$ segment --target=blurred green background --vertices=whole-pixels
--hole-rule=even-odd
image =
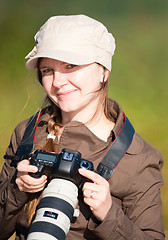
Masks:
[[[126,114],[130,119],[139,134],[162,153],[165,160],[163,171],[165,186],[161,189],[163,205],[163,218],[166,235],[168,235],[168,192],[167,188],[168,184],[168,165],[167,161],[168,145],[168,113],[167,109],[168,93],[168,66],[167,62],[168,54],[168,0],[143,0],[139,1],[133,0],[128,1],[122,0],[83,0],[85,1],[74,0],[0,0],[0,112],[1,116],[0,121],[0,168],[3,163],[3,155],[9,143],[10,136],[14,128],[18,122],[32,115],[41,105],[45,95],[41,87],[36,80],[36,72],[26,70],[24,64],[26,63],[24,58],[33,47],[34,43],[33,37],[43,23],[51,16],[55,15],[78,14],[85,14],[102,22],[115,37],[117,46],[113,60],[113,67],[110,80],[109,96],[120,102]]]

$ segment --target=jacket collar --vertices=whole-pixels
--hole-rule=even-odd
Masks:
[[[73,133],[77,135],[75,137],[80,138],[78,139],[80,143],[80,141],[81,135],[83,139],[84,134],[85,135],[84,139],[97,145],[102,145],[103,141],[97,138],[85,125],[75,121],[68,123],[64,129],[62,139],[66,138],[65,135],[66,131],[69,134],[73,132]],[[111,141],[115,139],[119,132],[123,124],[124,118],[122,109],[118,102],[112,99],[108,98],[108,108],[115,124],[115,126],[112,131],[111,133],[111,137],[107,143],[104,142],[104,148],[108,147],[106,145],[110,143]],[[143,141],[137,133],[135,133],[133,139],[132,143],[127,151],[128,154],[136,154],[140,152],[142,150],[143,146]],[[53,113],[53,108],[52,106],[48,106],[44,111],[40,119],[39,126],[47,125],[48,122],[52,113]],[[76,129],[78,131],[75,131],[75,126],[79,126]],[[74,129],[73,130],[73,131],[70,130]]]

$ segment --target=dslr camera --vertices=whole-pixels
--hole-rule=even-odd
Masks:
[[[12,156],[4,155],[5,159],[12,159],[11,165],[16,167],[18,162],[24,159],[30,159],[30,164],[36,166],[39,170],[35,173],[28,173],[33,177],[38,178],[45,174],[49,177],[50,182],[43,191],[41,197],[40,201],[37,207],[35,216],[34,220],[31,225],[27,238],[27,240],[35,240],[33,239],[41,240],[45,239],[52,240],[65,240],[68,232],[70,228],[70,224],[73,218],[74,213],[76,207],[78,203],[78,190],[82,185],[86,181],[92,181],[82,176],[78,172],[79,168],[83,168],[94,171],[93,163],[87,160],[81,158],[81,153],[79,152],[64,148],[60,154],[51,153],[43,150],[37,150],[32,154],[28,156]]]
[[[31,240],[35,239],[40,240],[46,239],[51,240],[65,240],[70,227],[70,224],[73,218],[74,212],[78,202],[78,188],[80,188],[85,181],[91,181],[85,178],[78,173],[78,168],[84,168],[89,170],[93,170],[93,163],[81,158],[81,152],[75,151],[68,149],[63,149],[61,153],[59,154],[50,153],[42,150],[36,150],[32,155],[30,160],[30,164],[37,166],[38,170],[36,173],[30,173],[30,175],[37,178],[44,174],[51,176],[51,180],[47,186],[42,193],[41,199],[37,207],[36,212],[35,218],[31,225],[27,239],[27,240]]]
[[[35,173],[28,173],[33,177],[38,178],[42,176],[44,174],[48,175],[48,173],[50,174],[51,178],[51,179],[56,178],[61,178],[72,181],[73,182],[78,186],[79,186],[81,182],[87,180],[79,174],[78,171],[79,168],[83,168],[94,171],[93,164],[93,163],[87,160],[81,158],[81,153],[79,152],[64,148],[60,154],[58,154],[47,152],[43,150],[37,150],[31,155],[30,164],[36,166],[39,170]]]

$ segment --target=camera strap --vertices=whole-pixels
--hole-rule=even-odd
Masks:
[[[128,118],[126,117],[124,113],[123,112],[124,120],[123,124],[118,134],[115,139],[109,147],[106,152],[102,160],[99,164],[96,170],[97,173],[107,180],[111,177],[116,167],[119,162],[123,157],[131,144],[135,130],[134,129]],[[28,123],[25,131],[23,136],[16,153],[16,156],[27,156],[32,152],[34,145],[39,120],[44,111],[44,109],[42,109],[31,117]]]
[[[124,120],[124,122],[117,136],[107,150],[104,157],[100,163],[99,164],[96,170],[97,173],[107,180],[111,177],[115,169],[119,162],[123,157],[127,151],[132,142],[133,136],[135,132],[135,131],[132,125],[129,120],[125,115],[123,112]]]
[[[28,122],[28,123],[25,130],[24,134],[18,147],[16,154],[16,156],[28,156],[32,151],[34,146],[36,134],[37,129],[39,121],[40,118],[44,110],[44,108],[33,115]]]

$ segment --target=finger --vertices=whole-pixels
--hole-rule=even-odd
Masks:
[[[37,192],[43,190],[46,184],[47,183],[43,183],[36,186],[32,186],[32,184],[30,187],[27,183],[23,182],[22,185],[23,190],[26,192]]]
[[[38,168],[36,166],[30,165],[29,160],[22,160],[22,161],[18,163],[17,168],[18,171],[23,172],[33,172],[34,173],[38,171]]]
[[[89,206],[93,208],[91,209],[95,209],[96,207],[96,201],[94,199],[90,198],[84,198],[84,200],[85,204],[89,205]]]
[[[42,182],[40,183],[35,183],[37,182],[33,183],[31,180],[30,183],[26,180],[28,179],[23,177],[23,178],[20,177],[16,179],[16,183],[20,191],[29,192],[38,192],[44,189],[45,186],[47,182],[47,180],[45,180],[46,178],[46,176],[43,176],[43,178],[44,178]]]
[[[79,171],[80,174],[85,177],[91,180],[95,183],[100,185],[104,185],[107,181],[101,176],[93,171],[88,170],[86,169],[80,168]]]
[[[86,203],[90,208],[94,215],[95,210],[96,212],[98,208],[99,210],[101,206],[100,202],[95,200],[96,199],[90,198],[84,198],[85,205]]]
[[[41,176],[43,177],[38,178],[34,178],[27,174],[18,173],[18,178],[19,178],[28,186],[33,186],[35,187],[43,184],[46,183],[47,179],[47,176],[45,175]]]
[[[25,192],[34,193],[42,191],[44,189],[45,185],[39,186],[41,187],[33,188],[27,188],[25,184],[23,182],[20,186],[19,184],[19,190]]]
[[[83,193],[84,198],[98,199],[98,195],[99,196],[97,192],[89,190],[84,190]]]
[[[97,216],[100,215],[99,217],[100,219],[103,214],[107,215],[106,214],[107,212],[110,208],[112,204],[112,201],[111,196],[107,198],[101,198],[101,197],[98,193],[94,192],[93,193],[90,197],[84,197],[84,201],[88,206],[89,204],[89,206],[95,216],[96,213]]]
[[[90,190],[86,189],[87,190],[83,190],[83,197],[86,198],[91,198],[92,197],[92,193],[94,193]]]
[[[83,191],[87,190],[91,192],[91,191],[100,192],[104,192],[105,187],[103,186],[105,185],[99,185],[94,183],[86,182],[85,182],[83,186]]]

